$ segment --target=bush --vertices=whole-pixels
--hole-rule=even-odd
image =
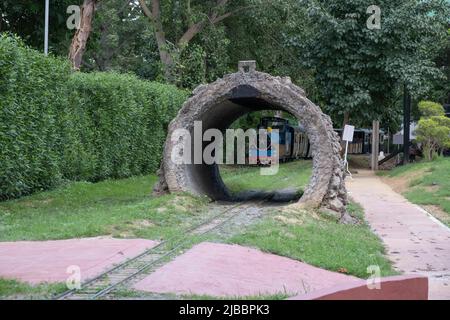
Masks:
[[[429,118],[435,116],[445,116],[445,112],[442,105],[438,103],[430,101],[420,101],[418,105],[421,116],[425,118]]]
[[[422,144],[424,156],[429,161],[433,160],[436,158],[439,151],[443,152],[444,148],[450,148],[450,119],[445,116],[444,108],[440,104],[428,101],[423,101],[419,103],[419,109],[422,116],[419,121],[417,132],[417,141]]]
[[[63,179],[97,181],[108,178],[119,178],[154,172],[158,167],[168,124],[186,98],[188,93],[172,86],[140,80],[134,76],[114,73],[71,73],[69,65],[65,60],[53,57],[46,57],[34,50],[25,47],[21,40],[10,36],[0,35],[0,199],[11,198],[50,188],[60,183]]]

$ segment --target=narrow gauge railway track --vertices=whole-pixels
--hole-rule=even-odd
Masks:
[[[244,210],[262,203],[266,200],[262,200],[254,203],[242,203],[229,206],[218,214],[188,229],[181,238],[173,243],[176,239],[172,238],[166,240],[136,256],[121,263],[93,278],[88,280],[82,284],[80,289],[71,289],[53,298],[57,300],[88,300],[101,298],[114,290],[119,286],[133,279],[139,275],[163,264],[168,260],[173,257],[189,243],[189,236],[201,236],[209,233],[224,226],[231,220],[240,214]]]

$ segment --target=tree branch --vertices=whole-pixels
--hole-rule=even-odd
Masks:
[[[233,12],[229,12],[227,13],[222,15],[214,18],[215,19],[209,21],[213,24],[216,24],[221,21],[227,18],[232,15],[233,15]]]
[[[254,6],[250,6],[240,7],[234,10],[219,16],[218,11],[221,7],[223,7],[227,4],[229,0],[218,0],[216,5],[210,14],[207,15],[206,19],[189,26],[189,28],[177,42],[178,47],[182,47],[191,41],[194,36],[202,31],[206,24],[208,22],[214,25],[237,13],[238,12]]]
[[[145,15],[152,20],[153,20],[153,14],[147,5],[146,6],[145,0],[139,0],[140,5]]]
[[[188,29],[177,42],[178,47],[181,47],[189,43],[195,35],[202,31],[205,25],[205,21],[201,21],[190,26]]]

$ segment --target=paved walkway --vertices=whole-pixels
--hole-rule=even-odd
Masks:
[[[406,200],[403,196],[394,191],[370,171],[359,171],[359,173],[353,176],[353,180],[347,180],[347,187],[352,198],[364,207],[367,220],[375,232],[385,243],[389,257],[394,263],[395,268],[404,273],[425,275],[429,277],[429,299],[450,299],[450,229],[433,219],[422,209]]]
[[[158,242],[141,239],[115,239],[108,237],[44,241],[34,241],[0,242],[0,278],[15,279],[35,284],[43,282],[64,282],[72,275],[78,271],[82,281],[93,277],[105,271],[113,266],[137,255],[149,248],[155,246]]]
[[[166,293],[207,295],[219,297],[240,297],[257,295],[286,294],[293,296],[352,282],[359,280],[355,277],[325,270],[288,258],[237,245],[233,245],[205,242],[195,246],[183,254],[154,272],[136,284],[134,288],[138,290],[156,293]]]

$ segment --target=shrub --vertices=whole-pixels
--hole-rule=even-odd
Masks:
[[[167,126],[187,96],[187,92],[179,90],[172,86],[140,80],[132,75],[112,73],[71,73],[69,65],[65,60],[54,57],[45,57],[40,53],[25,46],[20,39],[1,34],[0,42],[0,199],[11,198],[50,188],[60,183],[63,179],[97,181],[109,178],[119,178],[154,172],[158,167]]]
[[[422,115],[421,119],[419,120],[417,132],[417,141],[422,143],[423,151],[425,158],[429,161],[435,159],[439,150],[442,152],[444,148],[450,148],[450,118],[445,117],[445,112],[441,104],[428,101],[423,101],[419,103],[419,109]]]
[[[438,103],[430,101],[420,101],[418,105],[420,113],[422,117],[427,118],[434,116],[444,116],[445,112],[442,105]]]

